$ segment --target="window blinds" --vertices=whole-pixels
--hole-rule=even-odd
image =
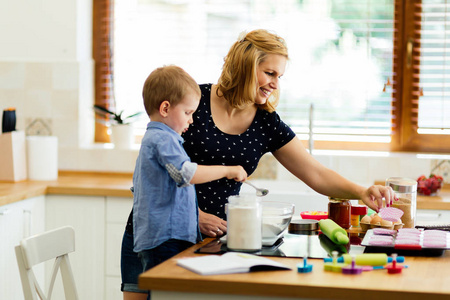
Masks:
[[[349,0],[329,1],[330,5],[327,10],[326,20],[334,26],[334,35],[323,40],[322,44],[315,48],[311,56],[303,59],[312,61],[309,69],[303,70],[310,79],[298,82],[294,88],[300,90],[305,89],[309,92],[296,96],[300,93],[288,95],[284,94],[286,98],[281,100],[278,110],[284,120],[294,128],[298,134],[307,134],[312,129],[315,140],[383,142],[390,142],[391,126],[392,66],[394,22],[394,1]],[[319,5],[324,2],[318,2],[310,5]],[[313,127],[309,126],[312,119]]]
[[[419,132],[428,133],[440,133],[450,129],[450,1],[446,0],[427,0],[417,1],[414,1],[414,30],[412,40],[410,41],[412,50],[413,84],[414,99],[418,109],[417,127]]]

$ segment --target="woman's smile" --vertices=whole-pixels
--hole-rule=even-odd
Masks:
[[[257,66],[257,73],[258,87],[259,91],[255,100],[255,104],[264,104],[271,95],[273,91],[279,88],[279,81],[280,77],[284,74],[287,59],[284,56],[275,54],[270,54]]]

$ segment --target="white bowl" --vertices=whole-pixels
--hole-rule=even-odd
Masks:
[[[294,211],[295,205],[291,203],[284,202],[270,201],[262,201],[262,241],[264,246],[270,246],[274,244],[279,238],[281,238],[288,227],[292,218]]]

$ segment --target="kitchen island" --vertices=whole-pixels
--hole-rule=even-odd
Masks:
[[[213,240],[209,238],[177,255],[173,258],[149,270],[141,275],[139,279],[139,286],[144,289],[152,289],[152,300],[167,299],[212,299],[216,300],[235,299],[329,299],[383,300],[392,299],[450,299],[450,252],[445,250],[443,255],[438,257],[405,257],[405,264],[409,266],[399,274],[388,274],[386,270],[367,271],[359,275],[346,275],[323,270],[323,259],[309,259],[308,263],[313,265],[313,271],[309,273],[297,273],[297,264],[302,264],[302,259],[275,257],[270,258],[293,269],[286,271],[267,271],[237,274],[202,276],[176,265],[177,259],[205,255],[193,253],[199,248]]]
[[[3,268],[4,277],[19,283],[19,275],[12,276],[17,270],[13,248],[22,237],[25,231],[20,228],[34,219],[42,222],[42,228],[33,225],[30,229],[41,231],[65,225],[72,225],[77,231],[77,251],[72,254],[74,273],[80,275],[76,278],[84,295],[83,299],[104,299],[122,299],[122,294],[117,288],[120,284],[120,245],[124,226],[132,204],[132,174],[60,171],[58,179],[53,181],[42,181],[0,182],[0,229],[2,241],[0,248],[2,255],[0,265],[4,266],[8,261],[10,268]],[[219,292],[225,295],[222,299],[231,299],[228,290],[240,295],[255,295],[253,299],[261,299],[261,294],[273,297],[303,297],[326,296],[331,290],[333,297],[345,297],[348,291],[357,296],[360,291],[354,287],[348,290],[339,288],[339,281],[358,281],[358,286],[371,287],[371,283],[379,289],[386,288],[391,290],[390,283],[392,277],[385,274],[378,279],[379,273],[364,274],[356,278],[345,278],[331,274],[318,275],[316,271],[323,268],[322,261],[310,259],[310,263],[314,264],[314,273],[299,275],[295,271],[252,274],[241,274],[207,277],[200,276],[178,267],[172,261],[162,266],[168,266],[167,270],[156,268],[157,274],[150,275],[158,278],[155,282],[160,286],[168,285],[167,290],[161,289],[159,293],[185,292],[181,290],[170,290],[170,288],[189,288],[183,298],[194,295],[192,299],[199,299],[192,292],[210,293]],[[403,289],[420,289],[423,280],[432,280],[439,290],[445,281],[450,282],[447,273],[440,274],[441,270],[450,269],[446,263],[447,257],[425,259],[426,263],[420,262],[421,258],[411,258],[406,262],[412,267],[403,273],[396,282]],[[434,222],[442,222],[437,219],[438,214],[446,215],[447,225],[450,211],[450,189],[446,185],[438,196],[430,197],[418,196],[417,209],[427,212],[434,212],[430,219]],[[32,203],[37,197],[41,205],[37,214],[31,213],[28,207],[24,208],[21,203]],[[300,259],[276,258],[291,266],[294,270]],[[415,282],[411,278],[403,282],[404,275],[413,274],[418,274]],[[370,293],[378,294],[372,291],[359,299],[366,299]],[[17,297],[0,297],[2,299],[17,299]],[[335,285],[322,286],[325,281]],[[191,250],[182,255],[194,255]],[[419,264],[411,269],[417,259]],[[410,295],[402,290],[401,295]],[[2,210],[10,212],[2,215]],[[434,287],[427,282],[427,287]],[[218,300],[220,296],[213,295]],[[429,261],[432,265],[429,270]]]

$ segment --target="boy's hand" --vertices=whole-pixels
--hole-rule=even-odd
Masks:
[[[234,179],[234,180],[239,182],[244,181],[247,179],[247,174],[243,167],[241,166],[229,166],[228,169],[227,175],[227,179]]]

